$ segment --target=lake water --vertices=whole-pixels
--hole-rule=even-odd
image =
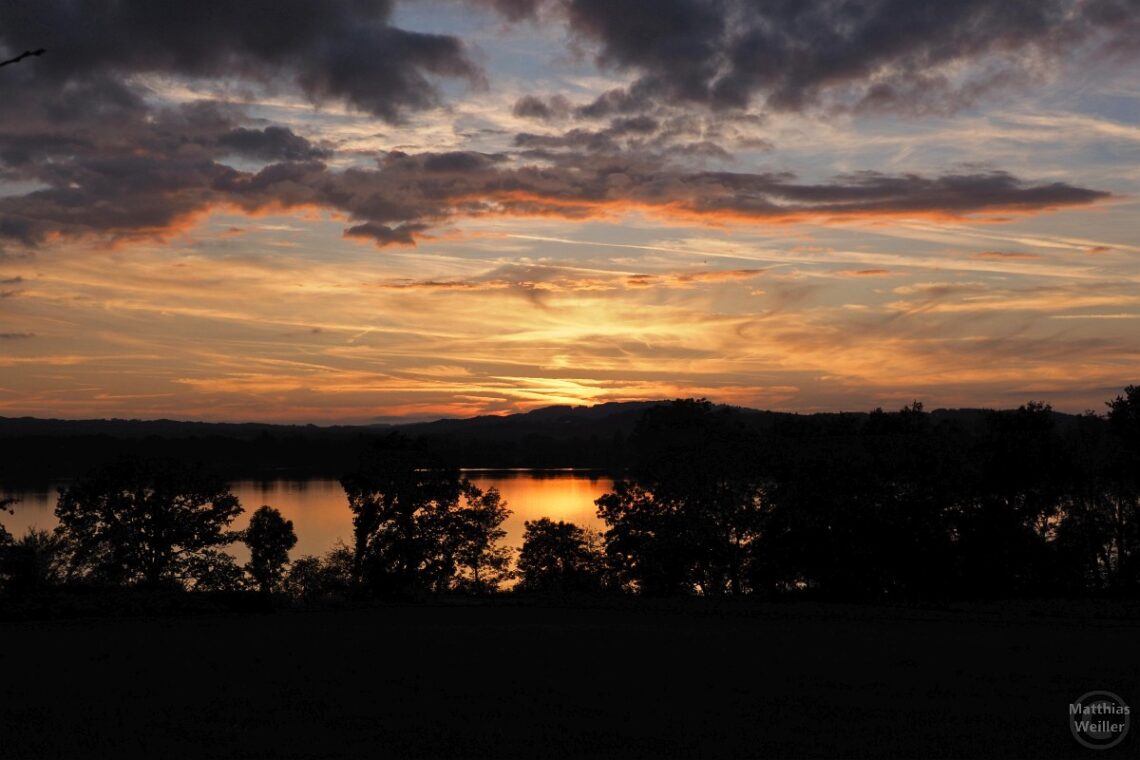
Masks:
[[[593,473],[566,470],[532,471],[468,471],[464,474],[481,489],[497,487],[513,513],[503,525],[507,533],[506,543],[517,548],[521,545],[525,521],[547,517],[597,529],[605,529],[596,516],[595,499],[612,489],[613,480]],[[235,530],[244,528],[251,513],[263,504],[273,506],[294,523],[299,545],[289,554],[295,558],[306,554],[321,555],[330,549],[338,539],[352,546],[351,515],[344,492],[338,481],[330,479],[237,481],[230,485],[246,511],[234,523]],[[18,498],[14,515],[0,513],[0,521],[14,537],[21,535],[30,527],[50,529],[56,525],[54,511],[57,495],[57,485],[38,489],[5,490],[3,495]],[[242,545],[233,545],[233,553],[243,562],[247,556]]]

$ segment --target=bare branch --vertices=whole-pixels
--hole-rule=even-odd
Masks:
[[[25,58],[35,56],[39,56],[46,52],[44,48],[41,48],[34,51],[26,51],[11,59],[0,62],[0,66],[4,66],[17,63]]]

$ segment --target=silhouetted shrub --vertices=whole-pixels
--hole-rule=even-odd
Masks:
[[[61,583],[64,575],[64,549],[62,540],[49,531],[31,528],[22,538],[0,542],[0,588],[13,595],[25,595],[44,591]]]
[[[324,600],[344,598],[350,594],[353,587],[353,571],[354,559],[352,550],[339,542],[322,558],[303,556],[293,561],[283,580],[283,590],[294,600],[303,604],[311,604]]]
[[[239,565],[234,557],[224,550],[218,549],[205,549],[185,559],[182,581],[187,589],[197,592],[240,592],[254,588],[243,567]]]
[[[526,521],[522,547],[519,554],[518,569],[520,580],[516,588],[518,592],[545,594],[598,593],[605,587],[604,559],[594,537],[587,531],[571,523],[542,518],[534,521]]]

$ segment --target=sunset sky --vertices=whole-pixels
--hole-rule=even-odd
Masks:
[[[1140,377],[1140,7],[1138,0],[330,0],[130,1],[8,0],[0,3],[0,58],[43,47],[47,52],[0,68],[0,416],[119,417],[351,423],[517,412],[547,405],[696,396],[759,408],[800,411],[893,408],[919,398],[929,407],[1012,406],[1039,399],[1067,412],[1094,409]]]

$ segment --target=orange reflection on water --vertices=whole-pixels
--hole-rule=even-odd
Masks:
[[[508,532],[504,543],[517,549],[521,546],[525,521],[546,517],[604,531],[604,525],[597,519],[594,500],[613,488],[613,479],[579,471],[466,471],[465,475],[482,490],[494,486],[499,490],[512,514],[503,527]],[[239,481],[231,483],[231,490],[239,499],[245,511],[230,527],[235,530],[244,530],[252,513],[263,504],[272,506],[293,522],[299,544],[290,552],[291,559],[306,555],[321,556],[331,549],[338,539],[351,547],[353,541],[351,512],[339,481],[331,479]],[[32,526],[51,530],[56,524],[54,513],[57,485],[45,488],[3,493],[20,499],[14,506],[15,515],[0,514],[0,523],[18,537]],[[248,558],[248,550],[238,541],[227,548],[243,564]]]
[[[344,491],[338,480],[330,479],[311,479],[307,480],[241,481],[231,483],[231,490],[239,499],[245,511],[234,523],[234,529],[245,529],[250,516],[260,505],[269,505],[280,511],[285,518],[293,522],[298,544],[290,553],[291,559],[306,555],[322,556],[332,548],[338,539],[351,547],[353,543],[352,517]],[[238,543],[230,546],[228,550],[244,563],[249,556],[244,544]]]
[[[546,517],[600,530],[606,526],[597,518],[594,500],[613,488],[612,478],[579,471],[466,471],[464,475],[482,490],[493,487],[499,490],[512,513],[502,527],[508,532],[504,543],[517,549],[521,547],[525,521]],[[305,555],[323,555],[340,539],[347,545],[352,546],[352,520],[344,492],[338,480],[313,479],[298,481],[238,481],[231,485],[246,511],[234,524],[235,529],[244,528],[251,513],[264,503],[275,507],[288,519],[293,521],[299,544],[289,553],[294,558]],[[244,545],[236,544],[230,549],[243,563],[246,559]]]
[[[507,531],[506,544],[516,548],[521,547],[525,521],[547,517],[553,520],[571,522],[581,527],[604,530],[605,526],[597,517],[594,500],[613,489],[613,482],[611,478],[589,473],[570,471],[506,471],[486,472],[468,471],[465,476],[483,490],[493,486],[499,490],[512,513],[502,527]]]

